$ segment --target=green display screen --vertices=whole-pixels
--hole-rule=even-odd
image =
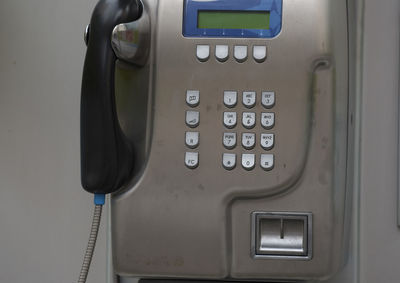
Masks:
[[[198,11],[198,28],[205,29],[269,29],[270,19],[270,11]]]

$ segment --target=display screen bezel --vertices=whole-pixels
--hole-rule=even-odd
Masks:
[[[210,37],[251,38],[274,38],[280,34],[282,27],[282,0],[206,0],[184,0],[183,22],[182,33],[184,37]],[[241,29],[207,28],[198,28],[198,12],[203,10],[216,11],[256,11],[254,12],[266,11],[270,12],[270,20],[269,29]]]

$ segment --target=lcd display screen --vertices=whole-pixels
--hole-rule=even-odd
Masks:
[[[270,11],[225,11],[203,10],[199,10],[198,13],[198,23],[197,27],[201,29],[260,29],[265,30],[269,29],[270,23]]]

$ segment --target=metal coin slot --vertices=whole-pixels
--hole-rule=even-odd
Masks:
[[[253,253],[254,257],[297,257],[310,258],[311,256],[311,214],[299,214],[295,213],[291,214],[285,213],[253,213]]]

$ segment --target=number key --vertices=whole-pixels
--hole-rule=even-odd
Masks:
[[[272,149],[274,145],[274,134],[261,134],[261,141],[260,143],[263,149],[268,150]]]
[[[255,166],[255,155],[253,154],[242,154],[242,167],[247,170],[252,170]]]
[[[243,105],[247,107],[247,108],[251,108],[255,106],[256,102],[256,92],[252,91],[246,91],[248,92],[243,92]]]
[[[223,120],[225,127],[230,128],[234,128],[236,126],[237,122],[237,116],[236,112],[224,112],[224,118],[223,116],[224,122]]]
[[[237,103],[237,91],[224,91],[224,98],[223,98],[225,106],[229,107],[230,108],[234,107]]]
[[[264,91],[263,93],[262,91],[262,105],[266,108],[268,109],[273,107],[275,104],[275,92],[268,91]]]
[[[275,114],[273,113],[262,113],[261,116],[261,125],[266,129],[270,129],[274,127],[275,123]]]
[[[233,149],[236,145],[236,133],[224,133],[223,136],[223,144],[226,149]]]
[[[242,145],[244,148],[249,150],[255,147],[255,145],[256,135],[253,133],[243,133],[242,136]]]
[[[245,128],[249,129],[254,128],[254,127],[256,123],[256,114],[253,112],[243,112],[242,117],[242,123]]]

